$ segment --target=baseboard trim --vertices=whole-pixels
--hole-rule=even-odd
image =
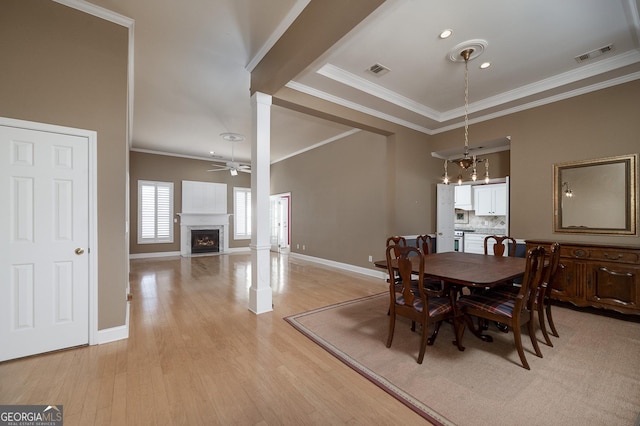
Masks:
[[[386,272],[378,271],[366,268],[334,261],[329,260],[305,255],[297,253],[290,253],[287,255],[297,258],[337,268],[364,275],[382,279],[386,279],[387,275]]]
[[[127,324],[122,326],[120,326],[102,330],[98,330],[97,335],[97,344],[103,344],[126,339],[130,336]]]
[[[129,257],[130,260],[137,259],[156,258],[171,257],[180,257],[181,255],[180,251],[173,251],[169,252],[162,252],[144,253],[130,254]],[[226,251],[221,253],[208,253],[196,254],[188,257],[195,257],[208,256],[229,254],[247,252],[251,251],[249,247],[240,247],[238,248],[230,248]]]
[[[146,253],[130,254],[128,259],[156,258],[165,257],[179,257],[180,255],[180,251],[175,251],[173,252],[162,252]]]

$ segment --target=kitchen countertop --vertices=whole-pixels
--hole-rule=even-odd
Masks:
[[[484,234],[491,235],[507,235],[506,230],[507,229],[501,228],[478,228],[472,229],[456,228],[456,230],[459,230],[470,233]]]

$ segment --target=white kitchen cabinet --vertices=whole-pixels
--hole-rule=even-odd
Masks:
[[[506,184],[492,184],[490,185],[479,185],[474,187],[474,207],[476,216],[503,216],[507,215],[507,189]]]
[[[471,185],[456,185],[454,191],[454,208],[458,209],[467,210],[473,210],[473,193]]]
[[[484,254],[484,240],[487,235],[486,234],[472,233],[464,233],[464,253],[471,253]],[[492,253],[492,251],[489,252]]]

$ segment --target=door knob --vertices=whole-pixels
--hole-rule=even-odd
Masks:
[[[82,255],[84,253],[84,249],[80,248],[76,248],[75,250],[75,254],[80,255]]]

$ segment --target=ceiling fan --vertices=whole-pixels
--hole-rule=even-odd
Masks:
[[[222,133],[221,135],[223,139],[232,143],[232,151],[231,160],[227,161],[222,159],[218,160],[212,160],[221,164],[214,164],[215,169],[210,169],[206,171],[224,171],[228,170],[232,176],[236,176],[238,172],[251,173],[250,165],[246,163],[242,163],[235,161],[234,154],[234,147],[233,143],[243,141],[245,136],[235,133]]]

